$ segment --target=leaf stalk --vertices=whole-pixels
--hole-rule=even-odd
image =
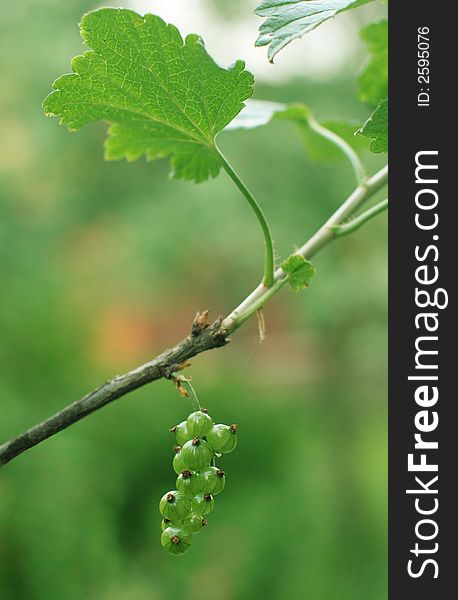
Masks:
[[[364,184],[357,187],[352,193],[339,207],[326,222],[296,253],[308,259],[318,252],[321,248],[337,237],[333,229],[336,225],[341,225],[361,206],[382,188],[388,182],[388,166],[385,166]],[[281,289],[288,279],[283,270],[279,267],[274,274],[274,283],[267,291],[264,286],[258,286],[223,322],[224,328],[230,333],[236,330],[258,310],[263,307],[266,302]]]
[[[363,185],[367,180],[367,176],[363,165],[358,155],[350,145],[344,139],[334,132],[328,129],[316,121],[313,117],[309,117],[308,121],[310,126],[317,134],[326,139],[342,151],[352,166],[356,179],[358,185]]]
[[[280,269],[276,269],[274,279],[274,284],[268,288],[262,283],[223,321],[219,319],[213,324],[202,329],[198,334],[193,333],[179,343],[148,362],[123,375],[119,375],[103,384],[82,398],[77,400],[49,418],[0,446],[0,467],[6,464],[29,449],[70,426],[90,414],[117,399],[147,384],[165,377],[170,378],[170,373],[176,372],[176,366],[183,364],[193,357],[212,349],[222,347],[228,343],[228,335],[242,325],[249,317],[260,309],[287,282],[287,275]],[[296,252],[305,257],[311,257],[332,240],[338,238],[332,229],[336,226],[343,223],[367,200],[387,183],[388,170],[385,166],[363,186],[359,186],[335,212],[329,220]],[[188,392],[193,393],[189,380],[180,382],[185,385],[189,384]]]
[[[273,246],[273,242],[268,222],[259,204],[220,150],[215,146],[216,156],[223,168],[248,202],[256,216],[261,227],[264,239],[265,260],[264,263],[264,272],[262,284],[264,288],[270,288],[274,282],[274,274],[275,266]]]

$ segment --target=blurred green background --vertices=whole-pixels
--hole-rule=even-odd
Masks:
[[[186,417],[191,407],[167,381],[157,382],[118,401],[25,454],[0,471],[0,599],[5,600],[257,600],[381,600],[386,598],[386,217],[380,217],[358,233],[325,249],[314,261],[318,272],[309,291],[298,295],[286,289],[265,308],[268,337],[260,346],[255,321],[236,334],[229,347],[195,358],[190,373],[203,403],[217,420],[240,424],[239,447],[221,461],[229,479],[224,494],[219,496],[207,530],[195,539],[192,551],[180,558],[169,557],[160,547],[158,500],[174,483],[169,427]],[[262,242],[254,216],[225,176],[201,186],[168,180],[166,162],[107,163],[101,158],[105,127],[96,124],[75,135],[42,116],[41,103],[55,77],[69,70],[69,60],[82,49],[76,24],[84,12],[98,6],[92,1],[22,0],[0,6],[0,441],[6,440],[66,405],[114,374],[134,367],[185,336],[196,311],[209,307],[214,317],[229,312],[257,282],[262,270]],[[225,152],[260,200],[272,224],[278,255],[285,257],[321,224],[352,188],[352,174],[345,162],[309,163],[294,127],[284,121],[255,131],[222,134],[219,140]],[[345,15],[338,31],[353,44],[339,70],[319,79],[297,73],[280,78],[281,66],[268,65],[256,88],[256,98],[307,102],[319,117],[342,117],[359,124],[369,112],[356,102],[356,72],[366,53],[355,37],[357,27],[377,15],[377,8]],[[243,12],[243,2],[199,2],[199,7],[228,35],[221,43],[234,59],[242,57],[230,34],[231,23],[249,21],[248,33],[254,42],[258,20]],[[380,159],[364,157],[372,172],[380,165]],[[320,60],[318,56],[303,56],[304,62]]]

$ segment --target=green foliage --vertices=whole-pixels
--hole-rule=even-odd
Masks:
[[[331,120],[326,120],[318,124],[309,107],[304,104],[299,103],[291,105],[258,100],[248,100],[245,107],[225,129],[229,131],[241,129],[251,129],[269,124],[274,120],[287,121],[297,126],[307,156],[314,161],[324,161],[343,158],[342,150],[327,137],[324,137],[321,128],[315,128],[317,124],[338,136],[357,152],[362,152],[367,146],[362,139],[354,135],[356,126],[348,123]]]
[[[324,0],[317,2],[306,0],[264,0],[258,8],[257,13],[268,18],[261,27],[257,45],[261,46],[269,44],[269,58],[272,60],[276,53],[294,39],[307,33],[339,12],[365,4],[365,0],[356,3],[346,0]],[[386,100],[388,91],[388,23],[386,19],[363,28],[361,35],[368,46],[372,56],[359,77],[360,89],[359,96],[361,101],[377,108],[363,126],[357,132],[370,139],[370,150],[375,153],[388,152],[388,101]],[[313,156],[326,159],[336,153],[339,144],[333,144],[332,137],[321,135],[308,108],[303,105],[287,107],[267,102],[264,106],[252,102],[252,106],[248,106],[231,125],[232,130],[238,127],[249,128],[265,124],[275,118],[281,118],[294,121],[300,126],[307,151]],[[325,126],[328,130],[335,133],[351,147],[359,146],[346,124],[330,123]]]
[[[46,114],[60,117],[60,122],[75,130],[93,121],[102,120],[111,124],[105,150],[107,159],[115,160],[125,158],[130,161],[145,155],[150,160],[170,156],[173,177],[201,182],[218,174],[220,166],[214,151],[215,136],[242,110],[244,100],[252,95],[253,76],[244,69],[244,63],[240,60],[227,69],[218,66],[208,54],[201,38],[196,35],[188,35],[184,43],[177,29],[156,16],[147,14],[144,18],[129,10],[117,9],[102,9],[85,15],[81,23],[81,34],[90,51],[72,60],[73,73],[59,78],[54,84],[54,90],[43,103]]]
[[[256,10],[256,14],[266,18],[259,29],[259,36],[256,42],[257,46],[268,46],[268,58],[272,63],[276,54],[292,41],[303,36],[340,12],[360,6],[372,0],[263,0]]]
[[[371,140],[370,147],[371,151],[375,153],[384,153],[388,152],[388,100],[382,100],[379,105],[372,114],[363,126],[363,127],[357,132]]]
[[[311,263],[300,255],[294,254],[287,258],[281,265],[282,270],[287,274],[289,283],[294,290],[298,291],[309,286],[311,280],[315,273],[315,269]]]
[[[362,101],[376,108],[366,122],[357,132],[371,140],[370,150],[375,153],[388,152],[388,25],[388,21],[384,20],[365,27],[360,34],[367,43],[372,57],[359,77],[360,89],[359,97]]]
[[[329,136],[329,132],[337,136],[356,151],[362,151],[365,147],[354,134],[355,127],[351,124],[343,122],[329,120],[318,123],[309,108],[303,104],[296,104],[287,107],[285,111],[276,114],[275,118],[292,122],[298,127],[305,149],[308,155],[312,160],[323,161],[344,157],[340,143],[336,144],[336,139],[334,135]]]
[[[388,20],[383,20],[379,22],[371,24],[361,30],[361,36],[368,45],[371,55],[369,62],[362,72],[359,78],[360,90],[359,96],[361,101],[375,107],[384,99],[388,97]]]
[[[247,130],[259,127],[270,123],[275,116],[287,110],[288,106],[282,103],[251,99],[245,103],[245,107],[241,111],[226,127],[226,131],[245,129]]]
[[[304,311],[304,299],[288,293],[269,307],[269,318],[284,325],[282,341],[292,351],[289,359],[278,364],[278,353],[253,354],[248,370],[245,358],[252,353],[252,335],[237,340],[239,351],[194,361],[193,372],[228,419],[232,410],[251,433],[229,458],[235,481],[217,509],[203,545],[198,543],[179,566],[158,547],[158,514],[147,523],[158,489],[167,489],[168,474],[163,464],[164,449],[171,445],[165,426],[179,421],[180,402],[167,381],[138,391],[131,401],[117,403],[30,452],[2,472],[0,498],[1,557],[0,598],[81,600],[82,589],[94,600],[169,599],[171,593],[194,600],[202,597],[202,587],[194,583],[224,573],[224,592],[233,599],[336,598],[340,600],[386,600],[386,527],[380,516],[386,514],[386,366],[385,223],[380,221],[369,231],[320,255],[320,269],[326,272]],[[32,0],[4,5],[9,17],[0,37],[0,62],[6,81],[0,97],[6,145],[0,157],[0,224],[5,283],[1,296],[2,349],[0,398],[2,440],[46,416],[107,376],[150,357],[180,336],[199,306],[227,306],[244,296],[248,277],[254,281],[257,274],[245,205],[233,201],[233,192],[222,177],[200,187],[165,181],[165,163],[105,164],[97,159],[101,133],[95,127],[70,141],[36,113],[46,80],[65,70],[65,56],[78,53],[80,43],[74,25],[91,3],[43,1],[39,11]],[[285,256],[291,244],[323,222],[350,183],[346,167],[339,164],[310,165],[288,127],[277,122],[248,136],[236,131],[223,142],[239,164],[249,169],[250,185],[271,201],[268,210],[276,226],[276,246]],[[314,83],[303,78],[269,85],[268,96],[281,102],[301,97],[324,112],[362,121],[362,108],[353,102],[354,75],[343,69],[332,79]],[[288,519],[277,519],[285,489],[294,489],[295,501]],[[247,462],[262,449],[260,468],[246,469]],[[230,205],[231,217],[218,228],[223,203]],[[217,287],[223,266],[232,285]],[[194,282],[190,293],[182,294],[185,279]],[[253,488],[262,494],[262,502],[253,502]],[[196,253],[196,262],[183,257],[189,249]],[[285,523],[294,525],[291,536],[285,536]],[[208,260],[208,247],[215,248],[215,260]],[[288,444],[266,442],[266,431],[270,440],[288,440]],[[165,328],[164,314],[176,316]],[[24,6],[34,18],[22,19]],[[237,238],[238,256],[235,262],[233,240]],[[142,335],[135,336],[140,315]],[[372,286],[364,285],[370,271]],[[341,291],[336,312],[336,290]]]

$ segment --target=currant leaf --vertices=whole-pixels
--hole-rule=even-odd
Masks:
[[[259,36],[256,42],[256,46],[268,46],[268,59],[272,63],[275,55],[292,41],[303,36],[340,12],[366,4],[373,0],[262,0],[260,4],[255,11],[257,15],[265,18],[259,29]]]
[[[371,140],[370,149],[373,153],[384,153],[388,152],[388,100],[386,99],[381,101],[378,106],[366,122],[358,132],[360,134]]]
[[[251,129],[266,125],[272,121],[276,115],[286,111],[288,107],[286,104],[268,101],[250,99],[246,101],[245,106],[239,114],[227,125],[226,130],[227,131],[242,129]]]
[[[201,182],[218,174],[220,166],[215,154],[215,137],[243,108],[245,100],[252,95],[253,78],[241,60],[226,69],[217,65],[207,52],[201,37],[189,34],[184,41],[175,26],[166,23],[157,16],[148,14],[143,17],[130,10],[105,8],[86,14],[81,21],[81,36],[90,50],[72,61],[73,73],[62,76],[53,83],[54,90],[44,101],[44,111],[48,116],[60,116],[60,122],[72,130],[76,130],[91,122],[101,120],[109,123],[109,135],[105,145],[105,155],[108,160],[126,159],[131,162],[144,155],[149,161],[170,156],[173,177]]]
[[[361,38],[366,42],[370,50],[371,56],[369,61],[359,77],[360,91],[359,96],[361,101],[375,107],[382,100],[388,96],[388,23],[386,19],[379,22],[371,24],[361,30]]]
[[[288,257],[281,265],[282,270],[288,275],[288,280],[292,288],[297,291],[308,287],[312,278],[315,273],[315,269],[311,263],[300,255],[295,254]]]

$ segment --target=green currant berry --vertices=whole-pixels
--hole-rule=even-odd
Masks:
[[[192,501],[192,510],[200,515],[205,515],[209,513],[213,510],[214,506],[214,497],[210,494],[204,494],[195,497]]]
[[[183,554],[190,548],[192,541],[192,534],[187,530],[180,527],[170,526],[164,530],[161,536],[161,544],[170,554],[177,555]]]
[[[182,446],[189,440],[191,440],[194,436],[190,434],[187,429],[186,421],[184,421],[169,430],[175,434],[177,443]]]
[[[200,492],[209,494],[216,495],[222,492],[225,486],[226,480],[224,471],[214,466],[210,466],[204,470],[199,473],[199,482]]]
[[[211,417],[203,410],[199,410],[189,415],[186,422],[187,428],[188,433],[193,437],[198,437],[202,438],[206,435],[213,425]]]
[[[184,527],[192,533],[199,533],[202,529],[208,525],[208,521],[200,515],[196,513],[192,512],[187,517],[184,522]]]
[[[163,518],[161,522],[161,530],[164,531],[167,527],[171,526],[171,521],[169,519]]]
[[[184,444],[181,451],[182,457],[187,469],[195,471],[200,471],[209,465],[213,457],[213,453],[207,442],[196,437],[192,440],[190,440]]]
[[[174,523],[182,521],[189,513],[191,509],[191,500],[178,491],[172,491],[165,494],[161,499],[159,505],[160,511],[164,518],[168,519]]]
[[[207,435],[207,439],[208,443],[215,452],[220,453],[228,453],[234,450],[237,445],[237,438],[236,434],[237,430],[237,425],[234,424],[230,426],[222,424],[215,424]]]
[[[173,460],[173,468],[176,473],[179,474],[185,469],[185,465],[181,451],[181,446],[174,446],[174,450],[175,454]]]
[[[188,469],[184,469],[179,475],[176,482],[176,486],[178,491],[185,495],[189,497],[193,497],[200,492],[199,478],[199,474]]]

